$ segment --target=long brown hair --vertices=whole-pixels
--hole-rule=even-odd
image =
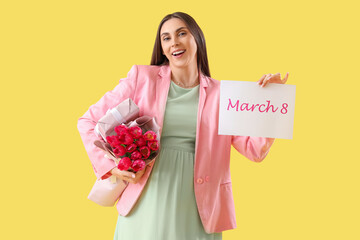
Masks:
[[[165,55],[162,54],[162,50],[160,34],[161,29],[163,24],[167,21],[172,18],[178,18],[184,22],[193,36],[196,42],[197,46],[197,62],[199,70],[206,76],[211,77],[208,62],[206,46],[205,39],[202,31],[194,19],[189,15],[185,13],[181,12],[177,12],[170,14],[166,15],[161,21],[158,27],[156,38],[152,55],[151,61],[150,65],[165,65],[169,64],[169,62]]]

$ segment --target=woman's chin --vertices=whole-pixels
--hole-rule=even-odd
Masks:
[[[170,62],[170,66],[174,68],[185,68],[189,65],[181,62]]]
[[[170,66],[175,68],[184,69],[193,67],[197,67],[197,64],[195,60],[195,63],[187,62],[189,61],[171,61],[170,64]],[[195,66],[192,66],[193,65]]]

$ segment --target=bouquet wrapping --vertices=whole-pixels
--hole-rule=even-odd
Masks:
[[[106,140],[106,136],[114,135],[115,134],[114,129],[117,125],[131,121],[135,120],[139,115],[139,109],[137,105],[131,100],[133,99],[128,98],[122,102],[114,108],[108,110],[104,116],[98,121],[95,127],[95,132],[97,135],[102,137],[105,142]]]
[[[104,152],[104,157],[108,158],[114,161],[117,166],[120,170],[127,170],[132,172],[136,172],[144,169],[146,165],[152,162],[158,154],[159,150],[159,127],[154,118],[147,116],[143,116],[139,117],[139,109],[135,103],[130,99],[126,99],[113,109],[109,109],[105,115],[98,122],[95,128],[95,133],[104,140],[97,140],[93,143]],[[97,179],[87,198],[102,206],[113,206],[120,197],[122,193],[125,189],[128,183],[111,175],[108,179]]]

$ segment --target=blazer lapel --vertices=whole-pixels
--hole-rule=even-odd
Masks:
[[[197,155],[200,136],[200,132],[202,116],[203,110],[207,95],[208,80],[207,77],[200,73],[200,79],[199,98],[198,108],[197,119],[196,137],[195,148],[195,169],[196,169],[198,164],[196,160],[197,159],[199,159],[196,157]]]
[[[171,70],[169,66],[167,65],[162,65],[160,68],[159,74],[160,78],[156,82],[156,98],[155,103],[157,103],[158,104],[157,109],[158,107],[158,111],[156,111],[158,114],[157,118],[158,124],[160,127],[160,137],[162,132],[163,126],[164,116],[166,105],[169,90],[171,78]]]

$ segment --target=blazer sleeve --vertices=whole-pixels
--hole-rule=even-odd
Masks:
[[[136,90],[137,78],[137,67],[138,66],[134,65],[129,72],[126,78],[119,80],[119,84],[111,91],[107,92],[98,102],[90,106],[88,110],[83,116],[78,119],[77,127],[84,145],[93,167],[95,174],[98,179],[108,177],[108,172],[117,165],[111,160],[104,157],[104,152],[100,149],[95,146],[94,143],[95,140],[101,140],[101,137],[99,137],[95,134],[94,129],[96,125],[98,120],[105,115],[108,109],[113,108],[123,101],[128,98],[133,98]]]
[[[261,162],[267,155],[275,139],[273,138],[256,137],[244,136],[232,136],[232,144],[237,151],[249,159],[255,162]]]

